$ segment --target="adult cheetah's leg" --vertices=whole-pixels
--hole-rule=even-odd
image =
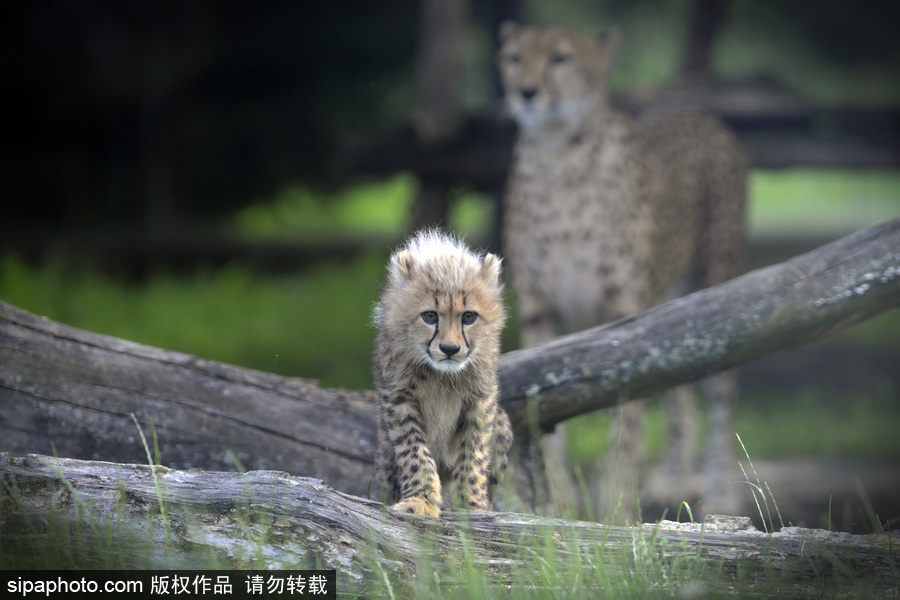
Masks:
[[[702,382],[711,399],[709,420],[710,426],[703,472],[705,480],[703,492],[706,499],[704,504],[707,511],[733,515],[743,514],[746,495],[742,495],[743,486],[727,484],[743,479],[738,469],[735,448],[736,439],[734,434],[733,411],[734,402],[737,396],[737,384],[734,370],[715,374]]]
[[[707,168],[709,203],[708,227],[705,238],[706,280],[703,285],[716,285],[740,274],[744,269],[744,258],[746,250],[746,212],[747,182],[749,163],[738,141],[731,132],[721,129],[716,144],[722,150],[714,155]],[[732,420],[732,407],[738,393],[734,370],[715,374],[702,383],[710,398],[710,433],[707,444],[707,457],[702,469],[705,480],[704,495],[709,496],[705,503],[706,509],[727,514],[742,514],[743,506],[741,486],[733,485],[725,487],[727,483],[740,479],[736,467],[734,427]]]
[[[668,507],[673,510],[685,501],[692,505],[697,500],[701,485],[698,461],[698,447],[699,415],[696,388],[693,384],[685,384],[666,391],[661,397],[660,405],[665,415],[666,432],[661,467],[646,479],[641,487],[640,495],[650,503]]]
[[[560,515],[569,514],[578,508],[577,485],[567,457],[567,440],[565,423],[558,423],[552,433],[543,434],[538,441],[539,453],[523,450],[520,458],[525,470],[529,471],[532,496],[526,501],[534,509],[546,512],[552,511]],[[516,289],[520,321],[520,339],[522,347],[531,347],[556,337],[559,325],[557,315],[553,307],[534,291],[521,286]],[[542,475],[536,480],[533,473],[533,469],[541,469]],[[537,464],[536,457],[540,457],[542,464]]]
[[[600,487],[598,491],[596,512],[599,519],[605,521],[615,518],[617,522],[635,522],[638,493],[638,470],[643,452],[642,443],[642,430],[645,400],[636,400],[626,402],[615,408],[611,428],[610,448],[605,461],[604,471],[600,479]]]
[[[679,492],[683,495],[693,493],[690,487],[691,481],[697,470],[697,457],[698,413],[695,387],[689,383],[671,389],[664,394],[663,407],[666,418],[667,437],[662,469],[663,475],[674,488],[680,484],[689,488]],[[691,499],[688,497],[676,498],[676,502]]]

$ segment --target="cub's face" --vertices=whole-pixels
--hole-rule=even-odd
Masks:
[[[404,250],[392,256],[387,285],[377,315],[381,327],[390,334],[392,342],[402,353],[402,361],[429,366],[438,371],[449,373],[459,372],[482,358],[496,359],[499,353],[500,337],[505,318],[500,279],[500,259],[490,253],[480,256],[451,249],[447,251],[439,247],[435,252],[425,246],[416,253]]]
[[[491,328],[487,317],[483,317],[477,309],[479,302],[472,302],[468,299],[474,294],[458,291],[454,293],[436,294],[434,298],[423,303],[424,308],[416,322],[417,336],[422,344],[423,360],[436,370],[450,372],[462,370],[468,364],[469,358],[484,349],[483,344],[485,335]]]
[[[551,128],[576,129],[597,103],[603,101],[605,84],[612,56],[619,39],[618,33],[598,40],[579,33],[556,27],[523,27],[507,22],[501,28],[502,45],[497,55],[497,62],[504,88],[506,105],[522,129]]]

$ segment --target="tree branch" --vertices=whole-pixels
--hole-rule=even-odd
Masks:
[[[723,284],[672,301],[638,315],[551,341],[533,348],[504,355],[500,368],[501,398],[515,424],[521,429],[529,397],[535,402],[540,426],[547,431],[562,420],[688,382],[785,348],[827,336],[900,303],[900,218],[865,229],[785,262],[748,273]]]

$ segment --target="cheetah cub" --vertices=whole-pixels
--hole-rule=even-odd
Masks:
[[[391,256],[381,298],[374,312],[378,331],[374,351],[374,376],[378,397],[379,409],[376,483],[382,498],[390,501],[394,510],[438,517],[443,503],[479,510],[491,509],[491,486],[505,470],[512,437],[510,421],[497,402],[498,389],[497,374],[501,331],[505,320],[500,277],[500,259],[491,253],[475,254],[460,241],[438,231],[420,231]],[[455,495],[442,496],[442,484],[455,487]]]

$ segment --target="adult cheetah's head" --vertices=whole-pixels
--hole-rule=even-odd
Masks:
[[[533,130],[541,128],[577,130],[585,117],[599,104],[605,102],[605,87],[610,65],[622,34],[615,30],[599,39],[559,27],[521,27],[511,22],[504,22],[500,34],[502,44],[496,58],[504,88],[506,105],[523,130]]]

